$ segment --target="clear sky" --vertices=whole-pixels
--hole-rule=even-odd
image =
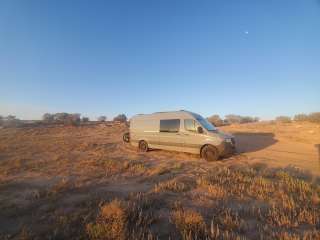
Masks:
[[[130,116],[137,113],[148,113],[157,111],[187,109],[207,116],[216,113],[222,116],[231,113],[243,115],[258,116],[264,119],[270,119],[279,115],[294,115],[294,113],[320,111],[320,0],[270,0],[266,1],[248,0],[210,0],[206,1],[172,0],[126,0],[60,0],[0,0],[0,115],[12,114],[25,119],[38,119],[46,112],[78,112],[93,118],[103,114],[110,118],[119,113],[124,113]]]

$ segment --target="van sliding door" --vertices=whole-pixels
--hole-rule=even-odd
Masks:
[[[181,151],[184,142],[181,135],[180,134],[180,126],[181,122],[180,119],[167,119],[163,120],[160,120],[159,144],[159,146],[163,149]]]

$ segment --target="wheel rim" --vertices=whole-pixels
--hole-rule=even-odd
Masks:
[[[142,151],[146,151],[147,149],[147,144],[145,142],[141,142],[140,145],[140,150]]]
[[[204,155],[205,159],[211,161],[216,159],[216,153],[210,149],[207,149],[204,153]]]
[[[125,142],[129,142],[129,138],[128,134],[125,134],[123,138]]]
[[[206,154],[208,159],[213,159],[215,156],[215,154],[210,150],[208,150]]]

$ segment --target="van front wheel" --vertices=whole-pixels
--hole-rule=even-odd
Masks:
[[[129,143],[130,141],[130,134],[129,133],[125,133],[123,136],[123,140],[125,143]]]
[[[148,145],[146,141],[140,141],[139,144],[139,151],[142,152],[147,152],[149,148],[148,149]]]
[[[208,161],[217,161],[219,157],[219,155],[218,151],[214,146],[208,145],[206,147],[205,145],[201,151],[201,157]]]

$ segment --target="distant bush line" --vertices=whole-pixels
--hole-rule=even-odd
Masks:
[[[307,114],[303,114],[303,113],[295,115],[293,118],[286,116],[280,116],[275,119],[276,122],[287,123],[289,123],[293,121],[298,122],[307,122],[320,123],[320,112],[312,112],[314,113]]]
[[[217,115],[212,115],[212,116],[208,118],[208,121],[212,123],[214,125],[218,127],[221,126],[233,124],[240,124],[245,123],[258,122],[260,119],[257,117],[243,116],[232,114],[226,115],[224,120],[219,115],[215,114]]]
[[[42,118],[42,121],[48,123],[61,123],[67,125],[78,125],[82,122],[83,123],[89,122],[91,120],[87,117],[82,117],[81,119],[81,114],[77,113],[66,113],[62,112],[64,113],[56,113],[52,114],[48,113],[45,113]],[[126,122],[127,118],[125,114],[120,114],[114,118],[113,121],[122,122]],[[99,116],[97,119],[98,122],[104,122],[107,120],[107,116]]]
[[[222,119],[219,115],[215,114],[208,118],[208,121],[218,127],[221,126],[233,124],[239,124],[255,122],[259,122],[260,119],[257,117],[243,116],[232,114],[226,115],[224,119]],[[298,122],[307,122],[320,123],[320,112],[312,112],[314,113],[306,114],[298,114],[296,115],[292,118],[288,116],[279,116],[275,118],[276,119],[271,122],[285,123],[289,123],[293,121]]]
[[[63,112],[61,113],[54,113],[56,114],[45,113],[42,118],[43,122],[50,123],[59,123],[67,125],[79,125],[81,121],[81,116],[81,114],[77,113],[71,113],[73,114]],[[82,119],[82,120],[89,121],[89,119],[85,118],[86,119]]]
[[[0,126],[5,127],[15,127],[19,126],[20,122],[21,122],[20,120],[15,117],[17,116],[9,115],[6,117],[4,117],[0,115]]]
[[[90,121],[89,117],[83,116],[82,118],[80,113],[68,113],[62,112],[60,113],[46,113],[42,116],[42,120],[21,120],[12,115],[7,115],[9,116],[4,117],[0,115],[0,127],[23,127],[40,126],[44,124],[59,124],[77,126],[81,124],[92,124],[96,122],[107,122],[107,116],[99,116],[96,121]],[[124,114],[118,114],[113,120],[113,121],[122,123],[127,121],[127,116]]]
[[[77,113],[67,113],[64,112],[60,113],[45,113],[42,118],[42,121],[27,121],[21,120],[12,115],[9,115],[5,117],[0,115],[0,126],[5,127],[20,127],[26,125],[27,122],[37,122],[38,125],[39,122],[46,123],[70,125],[76,126],[81,124],[85,124],[90,122],[89,118],[85,116],[81,117],[81,114]],[[219,115],[215,114],[206,119],[217,127],[221,126],[233,124],[241,124],[246,123],[259,122],[260,119],[257,117],[244,116],[233,114],[226,115],[223,120]],[[309,114],[305,114],[301,113],[296,115],[292,118],[288,116],[279,116],[275,118],[272,122],[286,123],[295,122],[307,122],[320,123],[320,112],[314,112]],[[121,122],[123,123],[128,121],[128,117],[124,114],[120,114],[113,118],[113,122]],[[107,116],[99,116],[97,119],[98,122],[103,122],[107,121]]]
[[[320,123],[320,112],[314,112],[312,113],[308,114],[310,115],[304,114],[298,114],[294,116],[294,121],[307,121],[311,122]]]

